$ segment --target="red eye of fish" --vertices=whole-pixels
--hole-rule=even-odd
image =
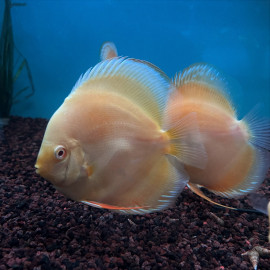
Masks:
[[[62,146],[58,146],[57,148],[56,146],[54,153],[56,158],[60,160],[64,159],[66,155],[66,151],[64,147]]]

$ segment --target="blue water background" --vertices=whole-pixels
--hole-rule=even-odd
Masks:
[[[101,44],[105,41],[112,41],[116,44],[119,54],[149,61],[158,66],[172,78],[177,72],[194,63],[201,62],[210,63],[222,71],[228,78],[232,99],[237,109],[240,119],[258,103],[264,103],[263,113],[270,118],[270,1],[257,0],[197,1],[188,0],[184,1],[158,1],[82,0],[17,0],[28,4],[24,7],[12,7],[13,26],[15,43],[18,48],[28,60],[32,73],[36,91],[34,96],[15,105],[12,110],[12,115],[49,118],[67,96],[80,75],[99,61],[99,52]],[[25,71],[16,83],[16,89],[23,88],[27,83]],[[0,1],[0,15],[2,20],[4,1]]]

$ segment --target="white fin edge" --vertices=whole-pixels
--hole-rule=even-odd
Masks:
[[[92,67],[88,69],[85,73],[80,75],[79,79],[77,80],[70,93],[71,94],[78,88],[86,81],[87,81],[87,80],[92,69]]]
[[[103,209],[100,205],[86,201],[80,201],[80,202],[89,206],[101,209]]]
[[[80,89],[87,83],[91,92],[91,83],[95,84],[98,83],[104,86],[103,91],[105,91],[108,87],[109,91],[113,91],[133,100],[144,109],[161,124],[162,118],[161,120],[167,102],[169,93],[174,88],[169,79],[159,68],[148,62],[129,58],[117,57],[99,63],[91,69],[88,69],[86,73],[79,78],[72,90],[70,96],[79,89]],[[110,80],[114,80],[114,85],[110,84]],[[121,87],[128,84],[128,87]],[[88,87],[83,89],[88,91]],[[117,77],[117,86],[115,83]],[[151,109],[156,106],[158,108]]]
[[[219,92],[227,99],[235,114],[236,114],[236,110],[232,104],[230,96],[230,93],[227,80],[226,80],[224,75],[213,66],[203,63],[197,63],[188,67],[174,76],[173,82],[177,89],[184,85],[191,83],[195,83],[204,85],[210,88],[214,89]]]
[[[177,87],[192,82],[202,83],[217,89],[225,93],[227,89],[227,83],[223,76],[222,75],[216,68],[208,64],[202,63],[196,63],[183,70],[183,71],[175,75],[174,82]]]

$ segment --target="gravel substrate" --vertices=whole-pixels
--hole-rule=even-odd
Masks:
[[[34,165],[47,122],[43,119],[12,117],[0,140],[0,270],[7,269],[161,269],[253,269],[248,257],[240,255],[258,245],[270,250],[270,245],[267,240],[268,230],[267,216],[254,213],[245,213],[217,208],[186,189],[180,194],[175,206],[165,211],[141,216],[130,216],[120,215],[106,210],[96,209],[67,199],[61,194],[57,192],[51,184],[35,174]],[[220,203],[239,208],[251,208],[247,199],[235,200],[228,200],[214,196],[210,196]],[[260,257],[258,269],[270,270],[270,258]],[[259,192],[270,197],[269,185],[270,180],[269,174]],[[224,223],[218,222],[212,213],[222,219]]]

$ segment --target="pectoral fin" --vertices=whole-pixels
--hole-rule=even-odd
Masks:
[[[175,123],[170,123],[165,121],[163,129],[167,131],[168,137],[169,135],[171,145],[170,150],[168,154],[176,156],[179,161],[180,162],[186,165],[189,165],[197,168],[204,169],[207,163],[207,155],[197,121],[197,114],[192,112]]]

